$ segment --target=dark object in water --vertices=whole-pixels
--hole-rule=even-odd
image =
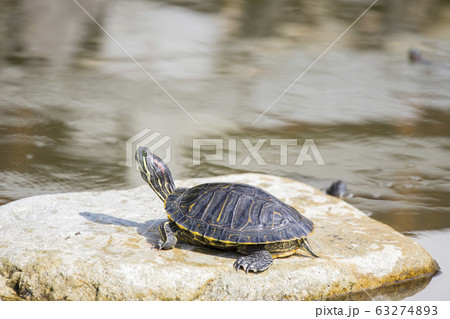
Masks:
[[[424,58],[423,59],[422,53],[417,49],[411,48],[408,52],[409,61],[412,63],[426,64],[430,64],[432,62],[428,60]]]
[[[332,196],[342,198],[349,198],[353,197],[353,194],[348,192],[346,183],[341,180],[332,183],[330,187],[326,189],[325,193]]]
[[[399,199],[392,196],[388,196],[377,194],[372,194],[364,192],[359,191],[355,193],[352,193],[347,190],[347,184],[341,180],[332,183],[330,187],[324,191],[327,194],[336,197],[344,199],[349,199],[355,197],[364,198],[374,200],[380,200],[378,199],[387,200],[397,200]]]

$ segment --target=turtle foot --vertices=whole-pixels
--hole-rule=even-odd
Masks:
[[[262,248],[257,250],[246,256],[239,257],[235,262],[234,265],[235,270],[238,271],[241,267],[247,273],[250,271],[257,272],[261,272],[265,270],[271,266],[273,259],[268,251]]]
[[[163,239],[162,240],[158,240],[154,245],[154,249],[163,250],[167,250],[171,249],[176,246],[177,240],[177,239],[175,235],[174,229],[176,229],[176,225],[175,224],[169,221],[164,221],[166,222],[162,222],[159,226],[159,230],[161,235]]]
[[[155,244],[154,242],[154,246],[153,248],[158,250],[165,249],[163,248],[164,246],[164,242],[162,240],[158,240]]]

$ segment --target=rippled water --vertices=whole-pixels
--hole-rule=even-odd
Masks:
[[[286,7],[279,14],[273,1],[266,1],[262,8],[241,2],[226,1],[187,7],[166,4],[160,1],[80,1],[118,43],[104,34],[79,7],[49,0],[40,0],[33,5],[2,9],[0,16],[4,21],[0,49],[6,58],[0,64],[0,205],[27,196],[47,193],[132,187],[143,183],[136,171],[126,166],[126,141],[146,127],[170,137],[171,160],[169,164],[176,178],[200,177],[250,171],[290,177],[323,189],[338,178],[344,180],[355,196],[348,201],[371,216],[416,239],[432,254],[442,268],[442,274],[431,281],[428,287],[409,299],[449,299],[447,270],[450,265],[443,243],[450,240],[450,180],[448,159],[450,154],[450,48],[449,7],[441,6],[439,18],[421,22],[421,17],[398,24],[394,8],[376,7],[365,16],[283,95],[279,97],[350,24],[364,9],[366,5],[345,7],[331,8],[332,16],[321,2],[304,1],[310,11],[298,16],[298,7]],[[215,152],[202,148],[201,165],[193,165],[193,139],[214,139],[223,143],[223,160],[209,161],[202,157]],[[325,163],[322,167],[314,161],[294,164],[306,139],[313,139]],[[245,142],[255,145],[261,140],[260,154],[266,165],[259,165],[251,156],[249,165],[240,165],[250,154]],[[407,59],[407,50],[417,46],[431,64],[410,64]],[[269,143],[282,139],[298,145],[288,146],[287,165],[282,165],[280,147]],[[52,13],[36,3],[56,6],[59,10]],[[236,165],[230,165],[229,157],[236,158]],[[127,54],[139,61],[138,66]]]

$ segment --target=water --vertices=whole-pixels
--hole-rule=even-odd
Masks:
[[[417,300],[446,300],[450,298],[448,269],[450,265],[443,243],[450,239],[450,180],[448,159],[450,154],[450,62],[450,7],[440,4],[438,17],[433,16],[436,1],[417,1],[416,5],[429,8],[428,16],[417,12],[405,17],[401,7],[388,1],[373,8],[306,73],[297,79],[353,21],[369,4],[338,1],[339,6],[330,8],[322,1],[287,1],[283,7],[277,1],[264,1],[257,7],[252,1],[212,1],[205,4],[190,1],[190,7],[158,1],[79,1],[118,42],[113,41],[74,3],[51,0],[39,0],[31,4],[12,1],[0,10],[0,51],[4,57],[0,65],[0,205],[27,196],[58,192],[128,188],[143,184],[136,171],[126,166],[126,141],[145,128],[170,136],[171,159],[169,164],[176,179],[252,171],[290,177],[322,189],[341,178],[356,196],[348,201],[372,217],[415,239],[425,247],[440,264],[442,271],[426,288],[408,299]],[[216,139],[224,155],[222,160],[209,161],[202,157],[215,152],[203,146],[199,165],[193,165],[193,144],[195,139]],[[326,165],[310,161],[294,165],[306,139],[313,139]],[[412,64],[407,61],[407,50],[417,46],[432,64]],[[258,164],[245,145],[259,143],[263,165]],[[279,140],[290,140],[284,164],[281,155]],[[139,61],[138,66],[127,54]],[[251,162],[243,165],[249,155]],[[285,90],[298,79],[284,95]]]

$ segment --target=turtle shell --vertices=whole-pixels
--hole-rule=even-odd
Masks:
[[[211,183],[196,186],[188,189],[184,188],[176,189],[174,193],[170,194],[164,203],[169,219],[173,220],[179,227],[197,235],[202,236],[210,240],[228,244],[262,244],[297,240],[305,237],[315,229],[312,222],[301,214],[293,207],[284,203],[272,195],[259,188],[243,184]]]

